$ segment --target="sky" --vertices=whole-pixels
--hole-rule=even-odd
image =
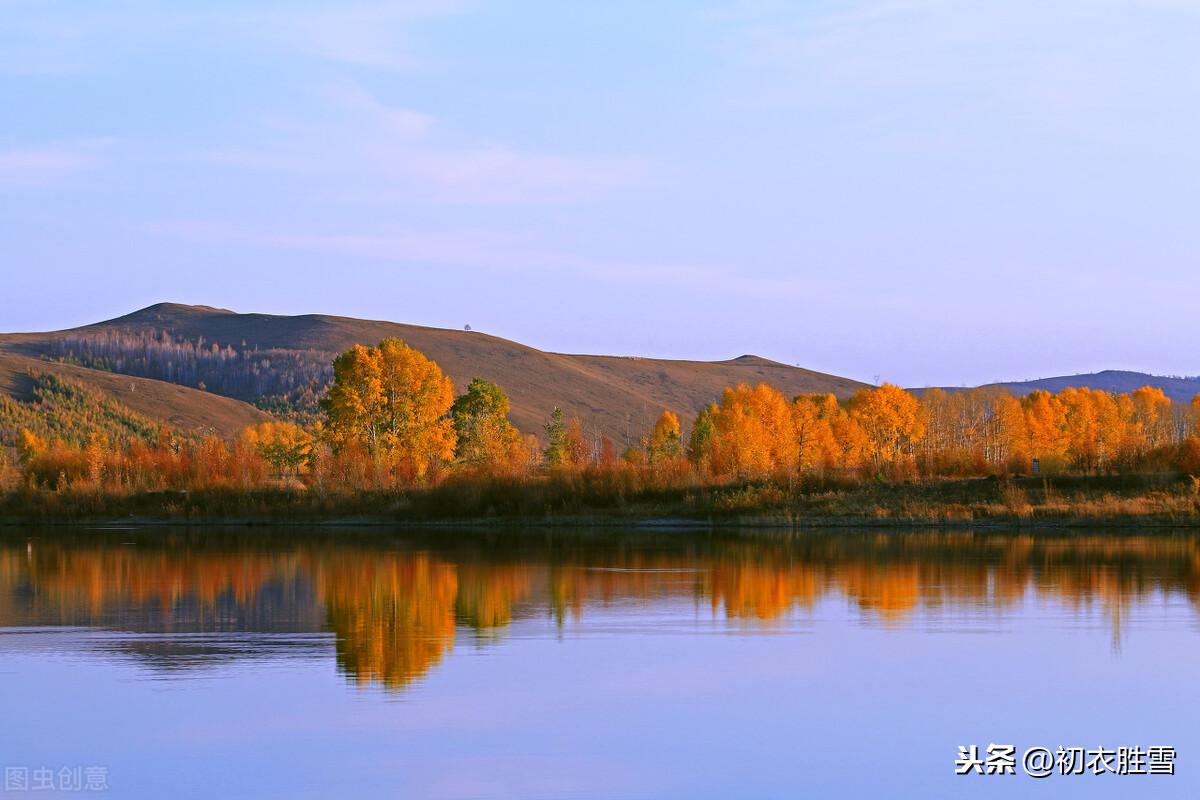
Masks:
[[[1164,374],[1200,374],[1193,338],[1200,276],[1200,50],[1200,4],[1192,0],[805,0],[539,2],[535,0],[304,1],[0,0],[0,331],[55,329],[110,318],[162,300],[272,313],[326,313],[484,331],[548,350],[717,360],[749,353],[867,381],[961,386],[1121,367]]]

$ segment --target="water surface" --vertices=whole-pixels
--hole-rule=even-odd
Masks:
[[[264,531],[206,529],[12,530],[0,535],[0,764],[22,770],[101,767],[110,797],[716,798],[861,797],[1194,797],[1200,786],[1197,673],[1200,662],[1200,536],[1176,534],[825,533]],[[1177,775],[954,776],[959,744],[1030,746],[1174,746]]]

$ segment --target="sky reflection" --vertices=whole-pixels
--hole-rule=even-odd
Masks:
[[[1184,768],[1200,746],[1190,723],[1196,702],[1180,691],[1194,676],[1200,620],[1200,538],[1193,535],[908,533],[713,534],[307,532],[147,530],[129,533],[21,531],[0,538],[0,657],[10,721],[0,739],[7,763],[112,763],[116,796],[325,796],[351,789],[356,796],[507,797],[777,796],[846,789],[940,796],[958,791],[951,768],[957,744],[1005,739],[1024,745],[1173,744]],[[1133,786],[1113,780],[1058,781],[1054,796],[1138,790],[1178,797],[1195,784],[1185,771],[1172,782]],[[1023,783],[979,782],[970,791],[992,797],[1041,790],[1027,779]],[[220,778],[184,779],[179,773],[202,756],[228,765]],[[877,770],[856,764],[869,755]]]

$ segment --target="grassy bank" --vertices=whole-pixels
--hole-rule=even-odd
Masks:
[[[0,522],[11,524],[90,522],[290,523],[363,522],[390,524],[470,523],[507,524],[626,524],[670,520],[686,524],[833,525],[1009,525],[1019,527],[1079,525],[1200,526],[1200,487],[1194,478],[1167,474],[1041,478],[930,480],[902,483],[831,484],[811,483],[792,487],[758,484],[660,489],[630,488],[617,481],[583,481],[574,476],[551,477],[531,482],[503,480],[448,482],[427,490],[326,493],[296,488],[248,490],[218,489],[137,493],[19,489],[0,496]]]

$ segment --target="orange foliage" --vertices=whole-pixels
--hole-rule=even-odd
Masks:
[[[680,425],[677,415],[666,409],[656,422],[649,439],[645,443],[646,454],[648,463],[652,465],[661,464],[679,458],[682,453],[681,434]]]
[[[499,385],[477,378],[452,405],[453,386],[435,363],[398,340],[387,339],[375,347],[354,346],[334,361],[334,382],[322,403],[327,418],[314,432],[286,422],[268,422],[248,428],[232,443],[213,437],[188,439],[166,429],[146,431],[114,409],[88,415],[88,394],[47,385],[45,399],[66,398],[72,402],[70,420],[100,419],[105,426],[72,424],[70,442],[28,429],[11,428],[23,481],[38,488],[98,491],[146,491],[216,487],[246,488],[277,485],[280,475],[295,476],[290,485],[343,493],[437,482],[446,472],[443,468],[535,481],[534,472],[618,495],[644,489],[690,489],[710,482],[775,481],[767,494],[785,503],[780,487],[811,476],[891,476],[993,475],[1027,471],[1036,458],[1042,471],[1198,470],[1200,396],[1188,407],[1173,403],[1159,388],[1146,387],[1121,395],[1085,388],[1032,392],[1021,400],[995,388],[956,392],[930,388],[919,397],[892,384],[862,390],[844,403],[831,394],[798,395],[790,402],[769,384],[725,388],[719,401],[701,410],[691,426],[684,460],[683,429],[676,413],[664,410],[646,436],[619,459],[612,439],[555,408],[545,426],[547,449],[533,436],[521,434],[508,420],[509,400]]]
[[[844,417],[845,413],[833,394],[798,395],[792,402],[792,413],[797,445],[797,468],[802,472],[831,470],[844,464],[844,454],[839,442],[838,431],[835,424],[839,417]]]
[[[877,388],[861,390],[850,400],[850,413],[866,434],[867,455],[876,468],[907,465],[915,456],[915,448],[924,436],[926,428],[925,413],[916,397],[897,386],[886,383]]]
[[[455,636],[455,600],[458,590],[455,567],[424,554],[411,555],[389,555],[381,559],[332,558],[319,561],[317,581],[330,626],[335,631],[338,666],[359,683],[378,682],[390,688],[404,687],[422,675],[443,658],[453,645]]]
[[[1036,390],[1025,397],[1022,402],[1026,423],[1026,432],[1029,456],[1040,460],[1043,470],[1051,471],[1057,466],[1066,462],[1070,441],[1066,428],[1066,410],[1059,398],[1043,390]]]
[[[766,384],[759,384],[752,388],[744,384],[724,391],[720,405],[709,411],[712,431],[704,445],[705,451],[700,456],[715,474],[754,478],[791,473],[795,468],[799,451],[791,406],[780,392]]]
[[[355,441],[383,464],[392,478],[399,483],[423,482],[440,464],[453,459],[456,438],[453,424],[447,416],[454,398],[452,382],[432,360],[397,339],[387,339],[371,349],[357,344],[334,361],[334,380],[322,405],[326,415],[324,432],[335,450]]]
[[[0,626],[21,627],[32,617],[44,624],[57,612],[59,624],[187,629],[198,620],[207,631],[224,620],[255,617],[256,597],[279,608],[290,626],[303,619],[323,620],[335,636],[337,665],[355,683],[398,689],[416,682],[450,653],[461,625],[480,633],[512,623],[522,605],[528,613],[546,609],[559,620],[613,605],[648,604],[686,598],[739,625],[767,624],[790,613],[814,609],[824,600],[847,600],[865,618],[892,625],[936,610],[1025,603],[1031,595],[1073,607],[1102,606],[1113,612],[1116,634],[1121,611],[1152,593],[1176,593],[1200,607],[1200,547],[1193,537],[1102,535],[1036,536],[935,533],[747,540],[741,537],[709,537],[677,543],[598,548],[576,539],[519,548],[519,552],[446,545],[441,551],[398,552],[359,542],[291,539],[284,548],[247,536],[238,548],[225,538],[215,549],[156,537],[132,548],[98,535],[63,544],[53,538],[0,542]],[[278,592],[279,585],[311,587],[311,591]]]
[[[243,430],[240,437],[243,444],[254,451],[274,468],[276,475],[298,473],[312,455],[313,436],[297,424],[281,421],[270,421],[251,426]]]

